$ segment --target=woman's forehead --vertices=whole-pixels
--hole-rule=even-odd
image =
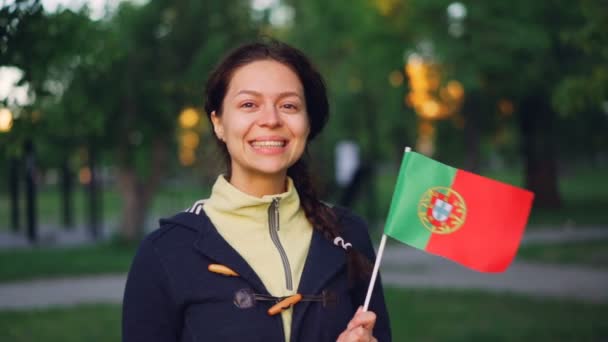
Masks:
[[[302,97],[304,93],[302,84],[297,74],[288,66],[274,60],[259,60],[244,65],[235,70],[229,82],[227,93],[233,96],[240,94],[267,94],[284,95],[295,94]]]

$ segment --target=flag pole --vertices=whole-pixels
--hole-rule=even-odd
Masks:
[[[368,310],[369,305],[379,269],[385,246],[387,237],[386,234],[383,234],[381,240],[376,257],[374,267],[370,281],[363,308],[364,312]],[[411,147],[405,147],[405,154],[411,151]]]
[[[377,276],[380,263],[382,258],[385,245],[387,236],[383,233],[381,240],[376,259],[372,275],[368,289],[363,308],[364,312],[368,310],[370,300]]]

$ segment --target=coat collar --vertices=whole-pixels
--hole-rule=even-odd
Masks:
[[[193,229],[199,233],[193,243],[193,247],[195,251],[219,264],[225,265],[233,270],[249,283],[253,290],[262,294],[268,294],[267,290],[258,276],[249,265],[236,250],[225,241],[217,231],[203,210],[199,210],[198,214],[193,212],[183,212],[178,214],[167,220],[161,220],[161,224],[178,224]]]

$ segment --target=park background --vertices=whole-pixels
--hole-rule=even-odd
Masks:
[[[372,236],[379,237],[405,145],[445,163],[526,188],[536,195],[527,232],[608,231],[608,2],[600,0],[574,1],[521,1],[367,0],[337,1],[307,0],[200,0],[76,1],[2,0],[0,12],[0,180],[0,285],[94,274],[125,274],[140,237],[156,227],[156,219],[174,214],[207,195],[222,166],[202,104],[204,82],[211,68],[228,49],[261,36],[281,39],[307,52],[327,80],[332,114],[326,130],[311,145],[312,161],[324,199],[353,208],[370,222]],[[598,341],[608,339],[608,301],[443,287],[439,289],[389,287],[387,295],[396,341],[555,340]],[[120,337],[120,305],[116,303],[90,303],[59,307],[0,309],[0,341],[113,341]],[[608,234],[598,238],[524,245],[517,260],[608,272]],[[360,165],[344,178],[336,179],[336,146],[345,144],[358,150]]]

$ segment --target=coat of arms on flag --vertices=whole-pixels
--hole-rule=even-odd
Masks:
[[[449,234],[459,229],[464,223],[466,216],[466,206],[464,200],[460,194],[452,189],[447,187],[433,187],[424,193],[419,203],[418,214],[421,221],[425,227],[433,233],[442,234]]]

